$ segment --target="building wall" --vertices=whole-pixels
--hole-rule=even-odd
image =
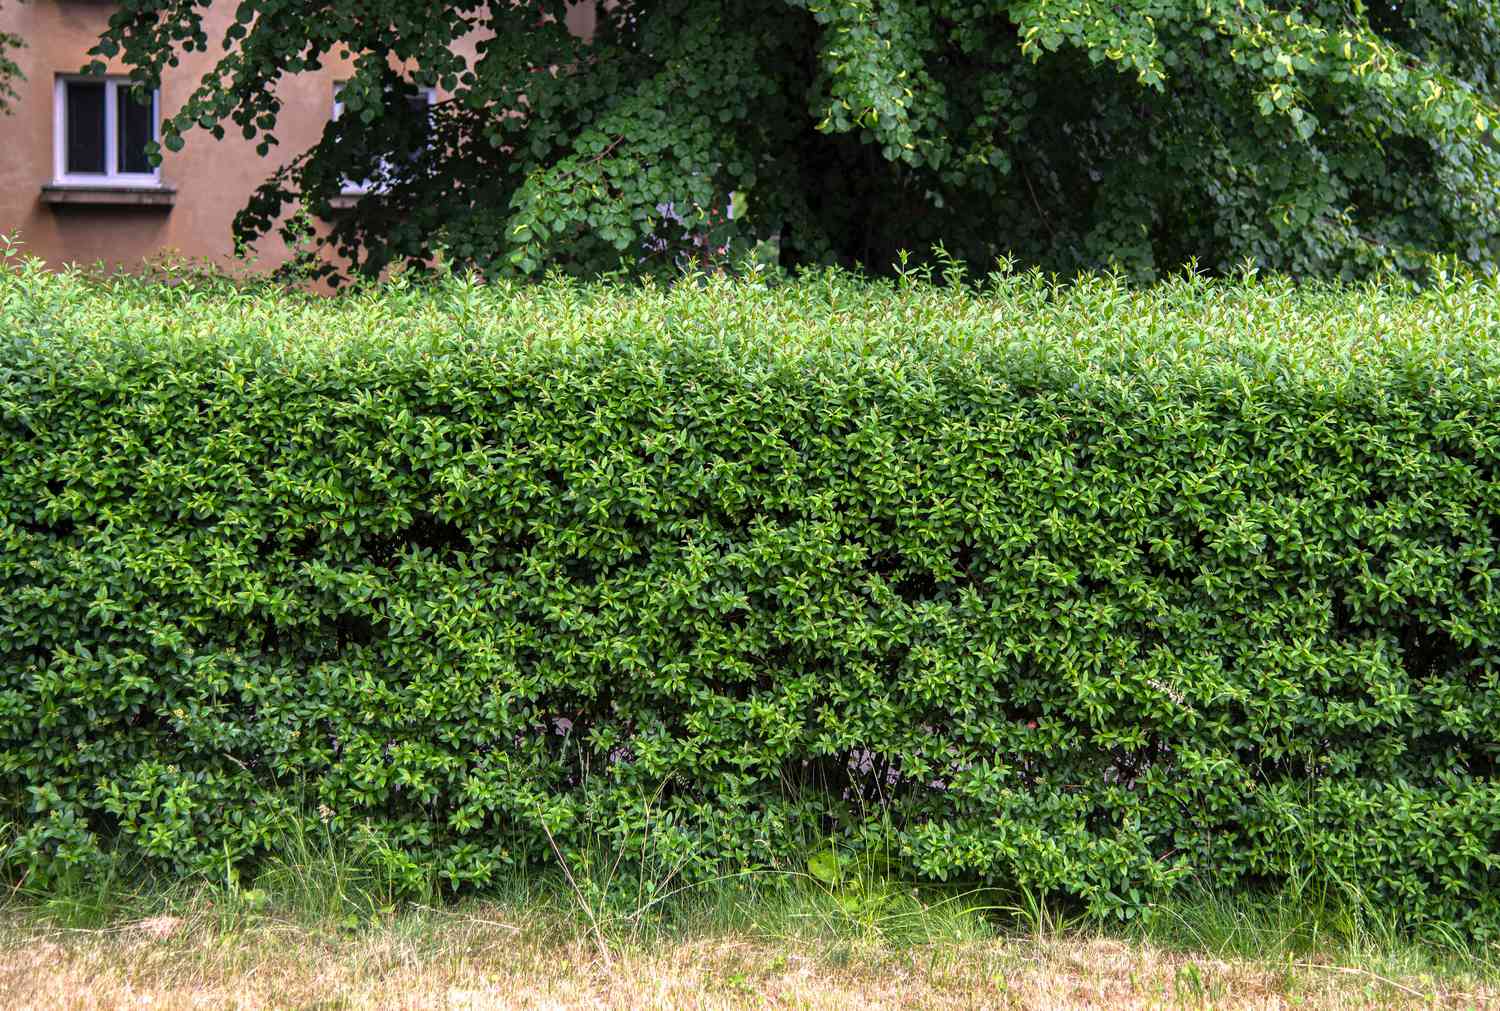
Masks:
[[[161,185],[177,190],[172,206],[55,204],[43,202],[42,190],[54,177],[55,82],[58,76],[78,72],[89,60],[86,54],[107,24],[114,4],[87,0],[36,0],[0,4],[0,29],[20,36],[27,46],[11,54],[27,78],[15,84],[19,96],[8,115],[0,114],[0,233],[19,234],[26,251],[60,267],[71,263],[132,269],[166,252],[235,267],[231,222],[254,189],[284,163],[317,142],[331,114],[335,83],[350,76],[349,64],[330,54],[323,70],[284,78],[277,88],[283,104],[275,132],[281,142],[264,157],[228,123],[223,141],[200,129],[189,133],[182,151],[163,153]],[[211,51],[182,53],[179,66],[165,70],[160,93],[161,115],[166,117],[178,110],[216,59],[218,41],[232,20],[239,0],[214,0],[204,19]],[[267,269],[284,261],[289,252],[275,235],[267,235],[253,250],[255,268]],[[593,3],[575,6],[568,23],[580,36],[592,33]],[[127,72],[116,60],[108,67],[111,73]]]

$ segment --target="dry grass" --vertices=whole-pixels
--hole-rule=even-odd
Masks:
[[[61,929],[20,914],[0,916],[0,1001],[7,1009],[180,1008],[384,1009],[703,1008],[1200,1008],[1235,1009],[1475,1008],[1500,1007],[1500,989],[1492,979],[1457,975],[1388,977],[1354,965],[1226,960],[1081,935],[949,942],[901,947],[879,941],[831,943],[714,930],[602,950],[545,915],[525,923],[515,907],[476,904],[448,911],[422,910],[354,931],[314,927],[266,916],[225,922],[209,907],[188,916],[159,916],[95,930]]]

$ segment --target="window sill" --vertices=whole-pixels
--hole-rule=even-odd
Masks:
[[[175,204],[176,188],[165,186],[46,184],[41,187],[41,202],[55,205],[77,205],[155,207],[168,208]]]

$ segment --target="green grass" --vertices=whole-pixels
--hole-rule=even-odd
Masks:
[[[831,884],[810,873],[734,875],[691,888],[641,876],[604,857],[506,880],[479,896],[401,898],[356,844],[321,836],[293,840],[251,880],[157,880],[122,871],[108,880],[36,890],[15,885],[0,907],[0,987],[20,994],[20,1007],[125,1006],[147,993],[156,1007],[238,1006],[370,1008],[421,1004],[427,994],[450,993],[449,1007],[573,1006],[646,1007],[1132,1007],[1481,1008],[1500,1004],[1500,973],[1494,949],[1401,934],[1376,915],[1314,894],[1187,894],[1140,922],[1106,923],[1071,914],[1039,897],[912,885],[861,873]],[[487,993],[491,1003],[450,997]]]
[[[220,878],[164,879],[122,865],[101,878],[60,883],[43,891],[13,882],[0,905],[11,929],[95,931],[162,917],[193,917],[231,933],[267,921],[344,934],[391,930],[416,935],[453,916],[501,909],[524,917],[531,932],[551,942],[592,945],[604,961],[625,950],[647,950],[698,937],[732,935],[815,950],[836,962],[878,953],[1021,940],[1039,942],[1107,938],[1163,951],[1264,964],[1346,966],[1380,977],[1477,980],[1500,985],[1500,952],[1432,924],[1419,935],[1401,931],[1394,917],[1353,898],[1304,885],[1273,892],[1227,894],[1191,887],[1170,903],[1153,906],[1149,917],[1126,922],[1100,922],[1040,895],[901,882],[884,877],[868,865],[846,864],[834,880],[809,870],[741,872],[689,887],[669,867],[644,870],[607,853],[594,853],[539,872],[512,876],[475,896],[447,898],[435,886],[429,894],[400,894],[366,844],[324,831],[289,837],[249,881],[239,881],[232,871]]]

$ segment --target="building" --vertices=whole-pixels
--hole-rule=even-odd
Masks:
[[[132,269],[165,254],[207,260],[227,268],[237,264],[231,231],[232,220],[254,189],[287,160],[316,143],[338,109],[337,92],[350,67],[331,53],[322,71],[287,77],[278,86],[283,105],[276,129],[280,144],[263,157],[232,128],[221,141],[201,129],[190,133],[181,152],[165,152],[158,168],[144,157],[144,143],[156,138],[160,119],[181,106],[216,59],[216,42],[233,20],[239,0],[214,0],[204,17],[211,51],[182,53],[180,66],[166,70],[159,91],[142,104],[132,99],[125,66],[113,61],[105,78],[80,75],[115,5],[97,0],[36,0],[0,3],[0,30],[22,37],[26,46],[11,54],[25,76],[9,115],[0,114],[0,233],[18,234],[27,252],[57,266],[73,263]],[[290,255],[275,235],[268,235],[255,247],[253,267],[269,270]],[[568,19],[573,31],[586,36],[593,29],[594,3],[575,5]]]

